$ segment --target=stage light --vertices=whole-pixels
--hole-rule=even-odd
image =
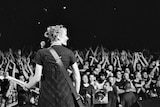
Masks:
[[[65,5],[63,8],[64,9],[66,9]]]

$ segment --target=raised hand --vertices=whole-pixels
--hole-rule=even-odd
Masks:
[[[28,65],[30,62],[30,58],[28,56],[27,61]]]

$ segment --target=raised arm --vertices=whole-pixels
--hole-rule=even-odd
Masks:
[[[4,58],[2,56],[2,61],[0,65],[0,69],[3,65],[4,63]]]
[[[102,65],[102,69],[104,69],[108,61],[108,56],[104,56],[104,63]],[[109,64],[108,63],[108,65],[109,65]]]
[[[147,61],[144,57],[142,53],[139,53],[139,57],[142,58],[143,61],[146,67],[147,66],[149,65]]]
[[[8,70],[9,64],[10,64],[10,60],[7,56],[7,64],[5,68],[5,72],[9,71]]]
[[[149,74],[149,81],[145,84],[145,88],[149,88],[152,81],[152,79]]]
[[[88,57],[92,59],[90,63],[90,66],[92,66],[94,61],[98,62],[98,61],[95,57],[91,56]]]
[[[100,62],[99,63],[100,65],[104,63],[105,59],[105,57],[103,55],[102,58]]]
[[[82,57],[79,55],[78,51],[76,51],[75,55],[79,60],[81,63],[82,64],[84,64],[83,61]]]
[[[156,61],[155,67],[151,70],[150,74],[157,72],[155,71],[160,69],[158,67],[160,66],[159,61]]]
[[[12,61],[10,62],[13,64],[12,77],[16,78],[15,77],[15,73],[18,73],[16,68],[16,64]]]
[[[98,51],[99,47],[97,46],[94,52],[94,56],[96,56]]]
[[[88,58],[90,51],[88,49],[85,55],[85,60],[88,60]]]
[[[116,67],[117,63],[117,59],[115,55],[113,58],[113,66]]]
[[[120,60],[118,56],[116,56],[117,61],[118,65],[118,68],[122,69],[120,62]]]
[[[141,59],[139,53],[138,55],[138,59],[140,63],[141,63],[144,68],[146,67],[146,66]]]
[[[33,71],[30,66],[30,58],[28,58],[27,61],[27,67],[29,71],[31,74],[30,78],[31,77],[35,76],[34,75]]]
[[[138,62],[138,58],[137,53],[134,53],[135,58],[134,59],[133,66],[133,70],[136,71],[136,65]]]
[[[101,61],[98,63],[101,64],[105,63],[105,58],[106,54],[102,46],[101,49]]]
[[[12,49],[10,47],[9,52],[10,56],[13,61],[15,61],[15,58],[14,58]]]
[[[114,60],[114,52],[112,50],[111,55],[110,60],[111,58],[111,64],[113,64]]]
[[[22,67],[22,71],[25,78],[28,79],[29,79],[28,73],[26,71],[24,66],[22,62],[20,62],[20,66]]]

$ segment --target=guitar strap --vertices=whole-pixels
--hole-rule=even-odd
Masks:
[[[56,62],[59,66],[60,67],[60,71],[64,73],[63,74],[70,88],[73,95],[77,102],[79,106],[80,107],[84,107],[84,106],[81,99],[80,95],[78,95],[78,93],[76,91],[75,87],[73,85],[72,81],[69,76],[63,64],[63,63],[60,58],[56,51],[52,48],[50,46],[49,50],[52,55],[56,61]]]

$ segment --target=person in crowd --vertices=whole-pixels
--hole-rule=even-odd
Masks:
[[[114,67],[111,65],[109,65],[108,68],[109,71],[113,73],[114,71]]]
[[[0,81],[1,90],[0,91],[1,96],[2,94],[1,99],[2,101],[1,106],[4,107],[6,106],[8,100],[8,96],[6,96],[8,90],[10,85],[9,80],[5,78],[2,78]],[[0,72],[3,73],[4,76],[4,71],[2,71]]]
[[[149,74],[149,76],[151,79],[150,88],[149,93],[150,97],[157,97],[156,87],[157,79],[158,81],[158,77],[159,73],[158,75],[159,71],[159,61],[155,61],[155,64],[151,70]]]
[[[143,71],[142,74],[142,81],[146,82],[145,83],[144,86],[146,99],[150,98],[149,97],[149,93],[151,86],[150,87],[152,80],[152,79],[147,72],[148,71]]]
[[[110,83],[107,81],[105,81],[103,88],[103,94],[102,91],[100,95],[99,93],[99,99],[101,103],[93,105],[95,106],[93,107],[109,107],[111,102],[110,100],[109,102],[109,92],[113,90]]]
[[[96,66],[94,69],[93,73],[95,74],[96,78],[99,78],[99,75],[102,69],[101,70],[101,65],[99,64],[97,65]]]
[[[89,62],[85,61],[84,64],[83,68],[81,69],[80,70],[81,73],[83,73],[89,70]]]
[[[156,85],[157,95],[160,99],[160,75],[157,80]]]
[[[106,73],[103,71],[102,70],[99,74],[99,75],[96,79],[97,81],[96,82],[97,90],[99,90],[103,89],[103,86],[106,80]]]
[[[124,86],[125,93],[122,95],[121,99],[121,103],[122,107],[131,107],[135,102],[136,104],[137,98],[134,92],[129,90],[133,89],[131,88],[132,86],[131,87],[131,82],[127,81]]]
[[[137,63],[136,66],[136,72],[142,72],[142,67],[140,63]]]
[[[123,74],[123,78],[124,82],[129,81],[131,81],[130,77],[130,73],[126,72]]]
[[[28,103],[29,103],[29,98],[28,89],[25,87],[18,84],[17,85],[18,99],[18,105],[16,106],[20,107]],[[24,83],[25,81],[25,77],[22,75],[20,75],[19,78],[19,80],[23,81]]]
[[[87,75],[85,73],[82,77],[82,82],[80,90],[80,96],[81,94],[84,99],[85,107],[89,107],[93,106],[92,103],[93,105],[92,98],[93,100],[93,95],[92,97],[94,89],[93,85],[89,84],[89,79]]]
[[[119,89],[123,89],[123,83],[124,85],[122,78],[122,71],[117,71],[116,74],[115,79],[116,77],[115,84]]]
[[[89,76],[90,85],[91,85],[95,88],[93,89],[97,89],[96,82],[96,78],[92,72]]]
[[[125,72],[123,75],[123,81],[124,85],[122,86],[125,86],[126,82],[130,82],[131,88],[128,89],[129,91],[136,92],[136,89],[134,85],[133,84],[132,79],[131,81],[129,73]]]
[[[133,81],[134,87],[135,85],[137,95],[139,100],[146,99],[145,90],[146,92],[144,85],[145,85],[145,81],[142,81],[142,79],[141,72],[137,72],[139,71],[135,72],[135,79]]]
[[[116,82],[115,77],[110,76],[108,79],[109,82],[111,87],[112,87],[112,90],[108,92],[108,100],[109,98],[108,102],[108,106],[106,107],[115,107],[119,104],[117,103],[120,103],[120,99],[118,97],[118,93],[117,86],[115,84],[115,80]]]

